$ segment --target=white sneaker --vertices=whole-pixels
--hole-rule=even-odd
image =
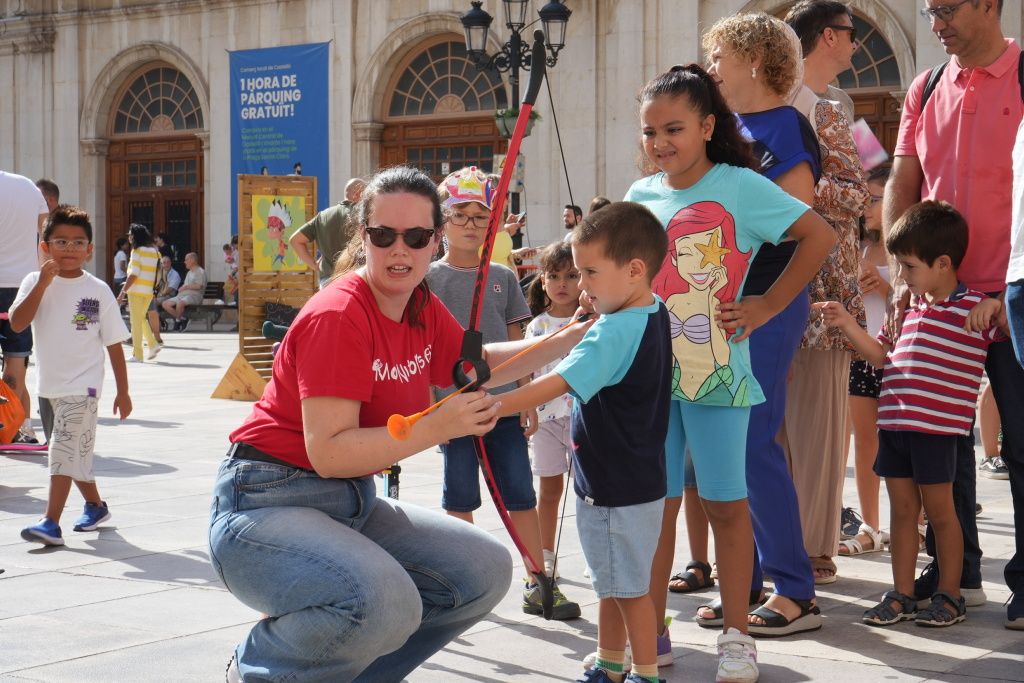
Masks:
[[[155,359],[164,346],[162,343],[159,343],[155,346],[149,348],[147,355],[147,360],[151,360]]]
[[[231,660],[230,660],[225,673],[225,677],[226,683],[243,683],[243,681],[239,670],[235,656],[232,656]]]
[[[28,443],[39,443],[38,436],[34,428],[31,417],[26,418],[19,430],[20,433],[23,437],[23,442]]]
[[[553,573],[553,571],[558,568],[555,565],[555,552],[543,548],[544,564],[544,571],[548,576],[552,576],[557,581],[560,577],[559,573]]]
[[[719,658],[716,683],[757,683],[759,676],[756,646],[754,639],[750,636],[742,633],[737,628],[731,628],[717,638]]]
[[[126,358],[126,362],[129,363],[144,363],[143,359],[139,358],[135,358],[134,356],[130,356]]]

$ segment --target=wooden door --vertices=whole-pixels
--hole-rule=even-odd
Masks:
[[[897,141],[900,119],[900,106],[897,100],[886,91],[879,92],[863,92],[851,93],[851,97],[854,101],[856,118],[864,118],[891,158]]]
[[[507,141],[499,135],[492,116],[449,121],[407,122],[387,125],[383,133],[380,159],[382,166],[405,164],[418,168],[439,182],[449,173],[465,166],[476,166],[487,172],[493,172],[493,156],[507,151]]]
[[[203,160],[201,144],[198,138],[191,136],[174,139],[129,139],[112,141],[108,153],[108,188],[107,263],[111,265],[117,238],[125,236],[129,224],[134,222],[146,225],[154,235],[164,233],[173,253],[175,267],[184,273],[183,257],[190,252],[197,252],[202,266],[206,267],[202,219],[203,203]]]

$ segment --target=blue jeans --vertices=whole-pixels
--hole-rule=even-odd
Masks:
[[[1009,471],[1011,495],[1014,509],[1015,553],[1004,568],[1004,578],[1008,587],[1019,596],[1024,593],[1024,419],[1020,419],[1024,412],[1024,369],[1018,361],[1008,340],[990,345],[986,362],[986,368],[1002,423],[1003,440],[1000,454]]]
[[[785,415],[787,375],[807,322],[809,310],[809,295],[803,290],[785,309],[752,333],[749,344],[752,370],[766,398],[766,402],[752,407],[746,445],[746,468],[749,503],[756,548],[751,591],[763,589],[763,574],[767,573],[775,580],[775,589],[778,594],[792,599],[814,599],[815,593],[812,568],[804,545],[797,497],[783,448],[776,439]]]
[[[1019,363],[1024,367],[1024,279],[1008,284],[1005,294],[1005,303],[1010,329],[1013,346]]]
[[[211,561],[229,591],[247,606],[270,615],[256,624],[234,653],[245,681],[357,681],[361,683],[399,681],[490,611],[509,590],[512,567],[510,555],[500,542],[470,524],[396,500],[376,498],[373,477],[353,479],[324,479],[315,473],[275,464],[229,459],[220,466],[211,513],[210,542]]]

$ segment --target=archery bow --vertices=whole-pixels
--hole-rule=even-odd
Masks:
[[[510,139],[504,165],[496,192],[478,267],[468,325],[464,335],[460,357],[453,369],[453,377],[456,385],[461,388],[469,384],[479,387],[490,378],[490,370],[483,358],[483,340],[479,325],[494,241],[502,218],[505,200],[529,118],[545,76],[544,33],[536,29],[531,50],[530,77],[520,108],[513,134]],[[474,445],[486,485],[499,515],[515,546],[523,558],[526,568],[540,587],[543,618],[549,621],[552,617],[554,600],[554,579],[546,575],[542,561],[533,557],[519,534],[505,505],[491,468],[483,437],[474,436]],[[476,378],[472,379],[464,372],[464,365],[469,365],[475,370]]]

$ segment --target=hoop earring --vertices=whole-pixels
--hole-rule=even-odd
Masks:
[[[756,79],[757,75],[757,68],[756,66],[752,68],[751,75],[752,79]]]

